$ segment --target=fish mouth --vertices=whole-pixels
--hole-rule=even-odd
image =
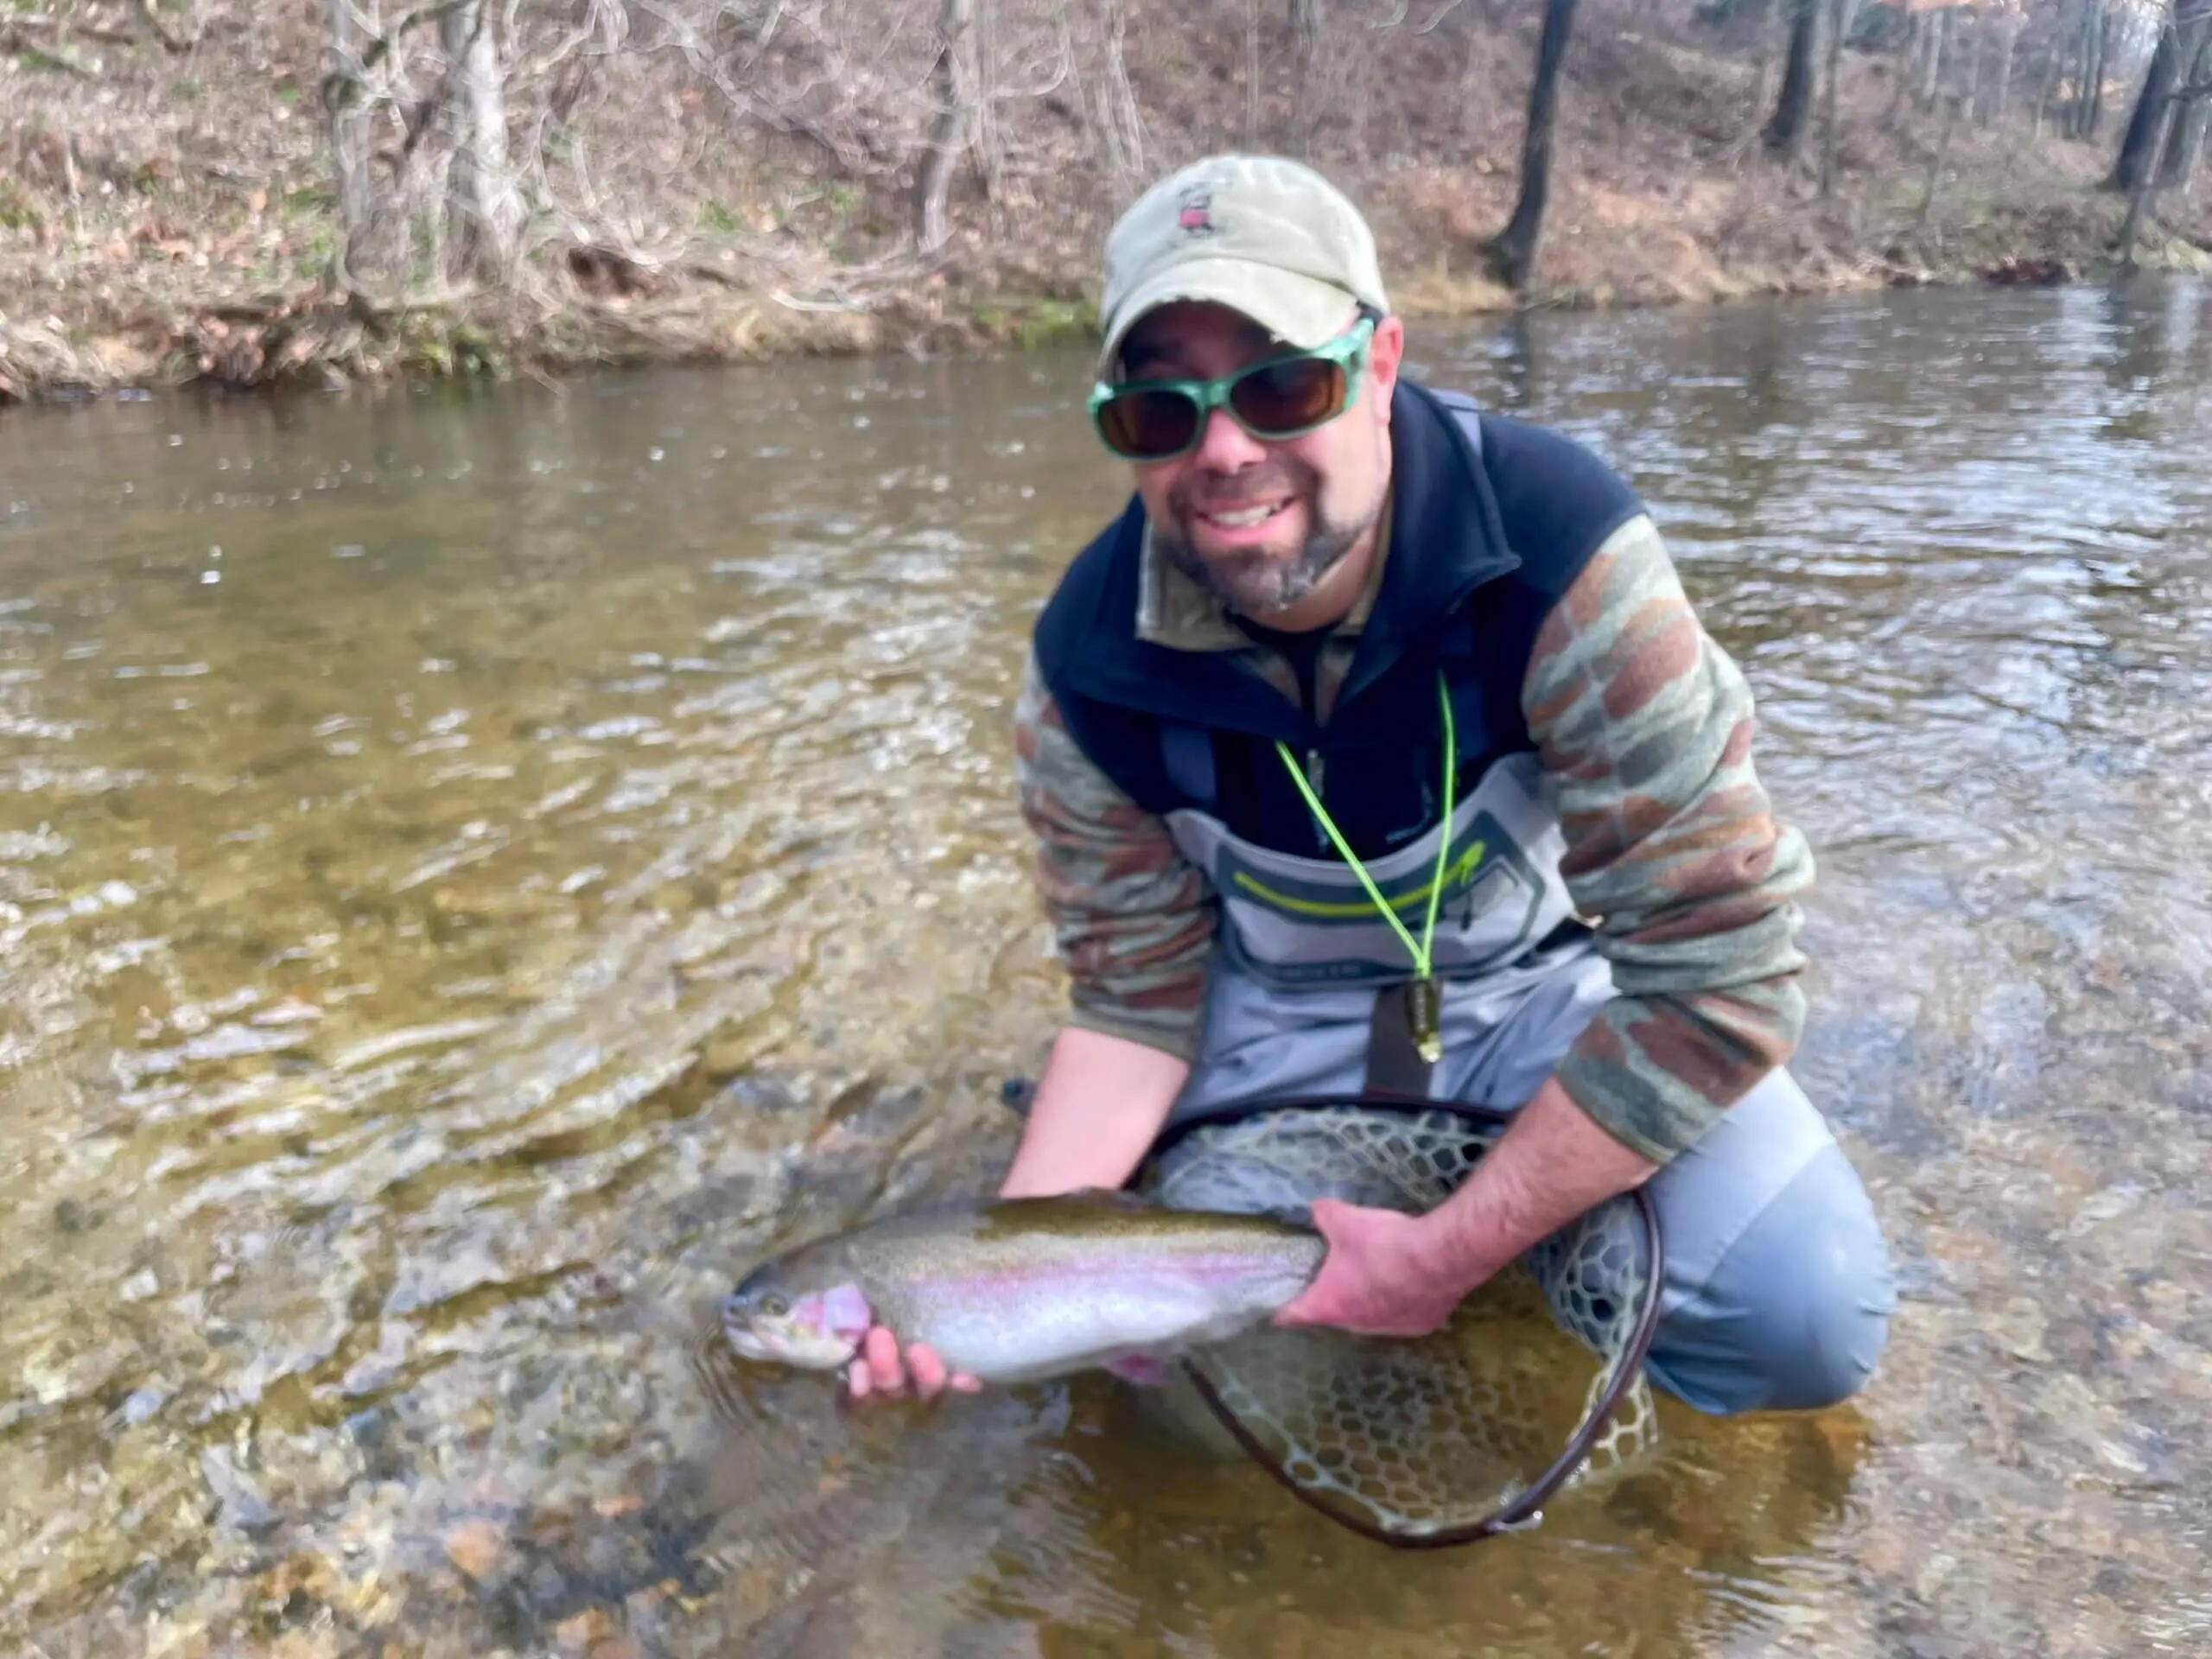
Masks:
[[[841,1368],[858,1354],[860,1343],[811,1329],[779,1327],[725,1312],[721,1321],[723,1338],[730,1351],[743,1360],[806,1370],[832,1370]]]
[[[741,1357],[758,1362],[770,1362],[777,1357],[759,1335],[748,1328],[725,1319],[722,1324],[722,1334],[728,1347]]]

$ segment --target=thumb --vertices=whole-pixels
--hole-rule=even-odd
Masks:
[[[1327,1247],[1313,1274],[1300,1294],[1275,1312],[1273,1322],[1279,1326],[1291,1326],[1323,1322],[1326,1319],[1329,1303],[1334,1300],[1332,1282],[1328,1291],[1319,1291],[1325,1281],[1332,1281],[1332,1268],[1340,1243],[1351,1230],[1346,1219],[1357,1212],[1357,1207],[1336,1199],[1318,1198],[1309,1205],[1309,1220],[1314,1230],[1320,1234]]]
[[[1313,1200],[1308,1209],[1312,1225],[1333,1249],[1345,1243],[1357,1230],[1363,1214],[1361,1207],[1340,1199],[1323,1198]]]

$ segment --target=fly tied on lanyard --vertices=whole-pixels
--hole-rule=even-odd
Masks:
[[[1450,854],[1456,768],[1456,728],[1447,684],[1440,671],[1438,683],[1444,735],[1442,800],[1436,868],[1428,889],[1426,918],[1421,939],[1415,940],[1355,854],[1319,800],[1288,747],[1278,740],[1275,749],[1314,817],[1359,881],[1382,916],[1405,944],[1412,958],[1415,976],[1404,988],[1408,1022],[1416,1051],[1423,1064],[1433,1067],[1442,1058],[1440,989],[1434,978],[1432,952],[1434,931]]]

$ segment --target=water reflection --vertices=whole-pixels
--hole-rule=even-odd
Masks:
[[[1090,1382],[868,1421],[840,1417],[811,1378],[754,1395],[748,1427],[716,1417],[686,1357],[695,1311],[747,1256],[888,1204],[982,1186],[1011,1141],[999,1080],[1034,1069],[1056,1006],[1003,752],[1024,631],[1059,566],[1119,500],[1121,484],[1077,417],[1082,359],[796,365],[346,401],[166,403],[0,414],[0,1274],[10,1317],[0,1332],[0,1641],[49,1651],[534,1651],[1189,1654],[1335,1650],[1694,1655],[2188,1652],[2210,1637],[2198,1427],[2212,1402],[2208,1044],[2212,550],[2212,340],[2201,286],[2143,282],[2119,290],[1898,295],[1840,304],[1528,319],[1415,334],[1429,376],[1589,439],[1647,493],[1709,621],[1760,691],[1767,778],[1821,859],[1807,920],[1815,1017],[1799,1068],[1867,1165],[1909,1294],[1885,1371],[1858,1410],[1720,1426],[1673,1413],[1662,1466],[1471,1554],[1404,1559],[1334,1534],[1252,1471],[1186,1466]]]

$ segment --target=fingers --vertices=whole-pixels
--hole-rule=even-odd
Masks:
[[[948,1388],[960,1393],[979,1392],[981,1382],[969,1374],[950,1372],[931,1347],[919,1342],[908,1347],[902,1357],[895,1334],[885,1327],[871,1327],[846,1373],[849,1396],[857,1401],[874,1394],[894,1396],[909,1393],[924,1401],[931,1400]]]
[[[1318,1302],[1311,1287],[1306,1291],[1275,1312],[1272,1322],[1278,1327],[1288,1328],[1328,1322],[1325,1303]]]
[[[909,1349],[908,1357],[917,1396],[925,1401],[932,1399],[944,1389],[946,1380],[945,1368],[932,1351],[918,1343]]]
[[[848,1389],[852,1399],[861,1400],[874,1393],[897,1395],[906,1383],[895,1337],[887,1329],[878,1326],[870,1329],[863,1339],[859,1354],[851,1361],[847,1372]]]

